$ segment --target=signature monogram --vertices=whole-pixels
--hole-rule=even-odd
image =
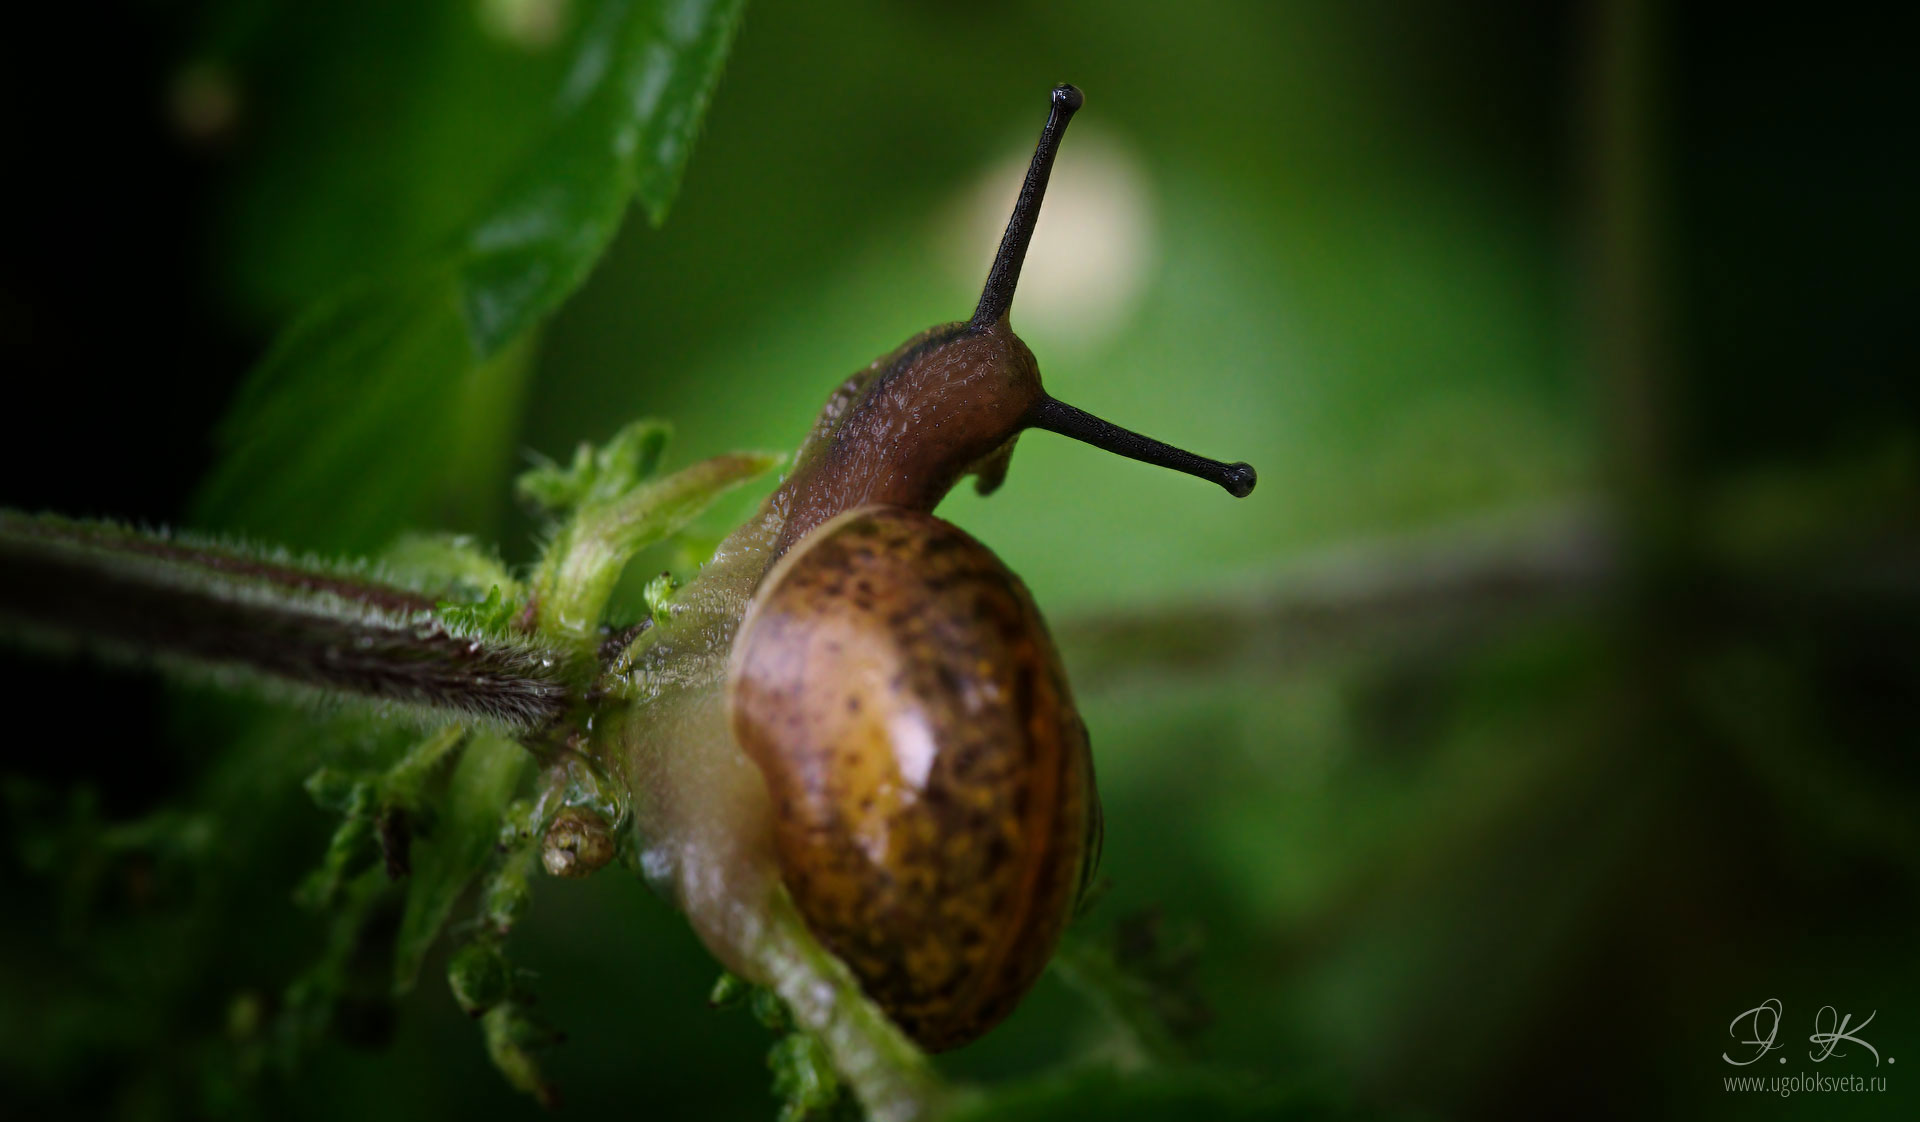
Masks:
[[[1770,998],[1753,1008],[1741,1013],[1730,1022],[1728,1030],[1742,1048],[1757,1049],[1745,1059],[1737,1059],[1723,1052],[1722,1057],[1729,1065],[1744,1066],[1756,1062],[1772,1051],[1786,1047],[1775,1041],[1785,1013],[1780,999]],[[1806,1039],[1816,1047],[1808,1055],[1816,1064],[1836,1055],[1843,1057],[1848,1054],[1838,1050],[1842,1043],[1857,1044],[1873,1054],[1875,1067],[1880,1065],[1880,1054],[1870,1043],[1855,1034],[1872,1022],[1877,1010],[1857,1025],[1851,1023],[1851,1014],[1841,1015],[1833,1005],[1825,1005],[1816,1013],[1813,1033]],[[1750,1023],[1750,1035],[1746,1040],[1738,1039],[1742,1022]]]

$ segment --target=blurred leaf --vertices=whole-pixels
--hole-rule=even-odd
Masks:
[[[1195,976],[1200,944],[1198,932],[1189,928],[1168,933],[1159,911],[1148,910],[1125,917],[1104,937],[1089,937],[1076,932],[1062,943],[1050,968],[1101,1011],[1103,1024],[1113,1039],[1110,1047],[1116,1064],[1130,1070],[1152,1064],[1174,1064],[1191,1059],[1191,1042],[1211,1021],[1211,1013],[1199,991]]]
[[[215,222],[225,299],[251,320],[269,327],[282,325],[311,303],[361,278],[385,276],[451,246],[553,127],[553,99],[573,54],[581,0],[522,0],[563,16],[554,40],[531,48],[495,34],[475,0],[420,0],[402,5],[379,0],[330,0],[325,4],[260,3],[255,0],[216,0],[246,26],[209,30],[201,57],[230,61],[242,131]]]
[[[778,1116],[781,1122],[797,1122],[834,1117],[862,1118],[835,1071],[824,1046],[812,1034],[793,1032],[781,1038],[769,1052],[767,1061],[772,1074],[772,1092],[783,1104]]]
[[[476,360],[460,318],[458,284],[451,269],[443,266],[345,292],[311,310],[286,331],[246,384],[219,432],[223,454],[196,500],[194,520],[304,547],[370,552],[415,523],[469,525],[485,519],[480,481],[504,475],[503,453],[514,429],[530,349],[515,347],[486,362]]]
[[[482,1016],[482,1030],[488,1052],[496,1067],[514,1088],[531,1095],[543,1106],[550,1109],[558,1105],[557,1090],[543,1073],[535,1052],[558,1042],[559,1033],[525,1013],[516,1003],[508,1002],[494,1007]]]
[[[504,1001],[511,994],[513,985],[513,968],[496,942],[488,941],[474,941],[466,944],[450,958],[447,974],[449,987],[457,1003],[466,1014],[477,1017]]]
[[[606,0],[591,12],[557,103],[565,123],[537,150],[467,237],[460,274],[464,310],[475,350],[483,356],[496,353],[564,299],[581,282],[618,227],[628,199],[636,193],[654,224],[663,222],[682,175],[693,140],[746,0],[677,0],[673,4]]]
[[[379,556],[381,563],[396,576],[419,587],[436,590],[442,597],[463,602],[482,600],[492,589],[500,589],[505,597],[516,597],[522,593],[519,583],[492,547],[460,535],[404,534]]]
[[[312,308],[285,332],[238,398],[219,435],[224,454],[196,504],[196,518],[300,544],[370,550],[412,522],[472,522],[476,511],[457,506],[491,492],[477,483],[499,473],[525,379],[528,334],[582,281],[617,229],[629,198],[637,192],[653,221],[663,221],[745,0],[689,0],[671,5],[604,0],[587,9],[554,105],[555,123],[502,189],[432,264],[360,284]]]
[[[395,989],[401,993],[413,988],[426,953],[439,934],[459,897],[492,857],[503,811],[532,762],[532,755],[515,743],[495,737],[478,736],[470,743],[453,775],[444,809],[433,835],[416,845],[412,881],[395,948]]]
[[[329,916],[328,931],[322,955],[287,986],[276,1034],[281,1062],[291,1064],[305,1051],[315,1046],[326,1034],[352,984],[352,961],[362,948],[369,922],[387,886],[387,877],[376,867],[369,867],[347,884],[341,900]]]

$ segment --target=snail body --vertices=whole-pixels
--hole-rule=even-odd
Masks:
[[[736,972],[774,985],[818,1031],[837,1018],[823,987],[798,984],[805,954],[770,917],[789,905],[900,1030],[931,1051],[967,1043],[1012,1011],[1049,959],[1098,856],[1100,812],[1086,733],[1051,638],[1024,584],[982,544],[930,512],[965,475],[984,493],[999,485],[1021,432],[1038,427],[1210,480],[1239,497],[1254,487],[1251,467],[1209,460],[1112,425],[1047,395],[1034,356],[1009,326],[1008,311],[1058,144],[1082,95],[1061,85],[975,315],[920,334],[844,382],[830,397],[781,486],[674,601],[672,618],[639,636],[618,670],[636,704],[616,754],[633,795],[643,872],[677,900],[711,950]]]

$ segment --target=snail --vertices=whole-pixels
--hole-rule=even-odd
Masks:
[[[1019,578],[980,542],[930,512],[965,475],[985,494],[1002,482],[1018,435],[1036,427],[1215,482],[1238,498],[1253,490],[1254,469],[1200,457],[1102,421],[1044,393],[1035,358],[1009,326],[1010,304],[1064,129],[1084,100],[1073,85],[1053,89],[1049,115],[973,317],[924,332],[843,383],[828,400],[781,486],[673,602],[671,618],[635,639],[616,669],[639,715],[618,733],[645,875],[678,900],[709,947],[732,968],[778,986],[781,930],[767,921],[767,901],[784,892],[814,938],[832,952],[898,1028],[930,1052],[976,1039],[1011,1011],[1048,962],[1097,859],[1101,821],[1087,734],[1043,618]]]

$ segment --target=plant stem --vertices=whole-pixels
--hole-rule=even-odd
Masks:
[[[867,998],[847,968],[815,940],[784,890],[775,890],[767,900],[767,937],[756,956],[763,979],[786,1003],[799,1023],[825,1045],[837,1071],[852,1089],[873,1122],[908,1122],[933,1116],[955,1097],[924,1054]]]
[[[1304,556],[1262,580],[1155,607],[1066,618],[1055,629],[1078,690],[1092,692],[1216,676],[1240,666],[1269,675],[1279,668],[1320,663],[1343,654],[1406,650],[1442,640],[1451,644],[1516,620],[1537,618],[1602,602],[1614,592],[1619,565],[1617,535],[1592,509],[1576,504],[1517,518],[1505,518]]]
[[[131,528],[0,511],[0,628],[33,638],[80,645],[139,660],[157,660],[174,668],[295,688],[338,699],[358,699],[410,708],[424,724],[471,720],[516,731],[539,727],[566,712],[572,689],[558,654],[530,639],[462,633],[435,617],[426,594],[374,579],[361,569]]]

